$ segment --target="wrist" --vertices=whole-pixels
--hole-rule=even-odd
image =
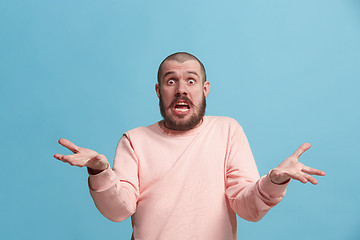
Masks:
[[[87,167],[88,173],[92,175],[95,175],[100,173],[104,171],[109,168],[109,164],[107,161],[106,166],[104,169],[93,169],[89,167]]]
[[[288,179],[284,181],[279,183],[275,182],[270,178],[270,181],[275,184],[277,185],[281,185],[286,184],[289,182],[290,182],[291,178]]]
[[[286,174],[283,174],[279,173],[279,171],[275,169],[272,169],[269,174],[270,181],[275,184],[277,185],[281,185],[286,184],[292,179]]]

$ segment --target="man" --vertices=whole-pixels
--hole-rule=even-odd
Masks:
[[[181,52],[170,55],[161,63],[158,72],[158,82],[155,87],[163,120],[150,126],[137,128],[126,132],[120,140],[116,151],[113,169],[110,168],[106,157],[92,150],[79,147],[64,138],[58,142],[75,154],[66,156],[55,153],[54,157],[72,165],[88,167],[90,192],[97,207],[103,215],[113,221],[121,221],[132,215],[133,235],[132,239],[214,239],[218,240],[236,239],[236,214],[249,221],[258,221],[283,198],[290,179],[316,184],[317,180],[310,175],[326,175],[322,171],[305,166],[298,161],[300,155],[310,147],[309,143],[304,144],[292,155],[265,176],[260,177],[246,137],[240,125],[233,119],[225,117],[215,117],[205,116],[206,99],[210,90],[210,84],[207,80],[203,64],[193,55]]]

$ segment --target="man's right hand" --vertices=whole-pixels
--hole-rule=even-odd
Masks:
[[[79,147],[70,141],[66,139],[59,139],[59,143],[73,152],[74,154],[70,155],[66,155],[56,154],[54,156],[55,158],[64,162],[66,162],[73,166],[85,167],[83,166],[85,166],[89,168],[90,173],[95,174],[100,172],[106,169],[109,165],[108,161],[105,155],[99,154],[96,152],[92,150],[84,148]]]

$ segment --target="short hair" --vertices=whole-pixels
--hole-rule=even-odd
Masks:
[[[203,83],[206,82],[206,73],[205,68],[201,61],[198,58],[191,54],[186,52],[177,52],[170,55],[163,60],[159,66],[157,76],[158,83],[160,84],[160,80],[162,72],[162,68],[165,62],[168,61],[173,60],[182,63],[189,60],[196,60],[200,65],[203,76]]]

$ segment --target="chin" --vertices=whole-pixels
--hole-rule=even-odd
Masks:
[[[183,131],[190,130],[196,127],[201,121],[204,115],[197,115],[193,116],[185,115],[183,116],[174,116],[176,117],[170,116],[164,116],[165,126],[170,129],[175,130]]]
[[[206,99],[204,95],[203,97],[203,101],[200,105],[199,107],[192,108],[190,113],[183,115],[177,115],[173,114],[172,109],[168,107],[165,107],[162,101],[162,100],[161,96],[159,103],[161,115],[163,116],[165,124],[166,127],[172,130],[184,131],[193,129],[194,128],[201,122],[205,114],[206,104]]]

